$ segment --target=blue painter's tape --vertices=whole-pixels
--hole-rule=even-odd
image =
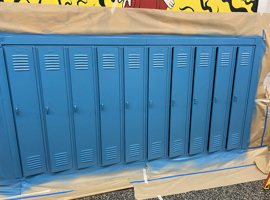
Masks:
[[[40,197],[49,196],[61,194],[72,192],[75,190],[69,190],[71,191],[66,191],[54,193],[40,195],[36,195],[32,196],[21,197],[9,199],[7,200],[13,200],[26,199]]]
[[[233,167],[220,169],[213,170],[207,171],[197,172],[185,174],[176,175],[164,177],[154,179],[150,179],[147,181],[152,181],[166,179],[179,177],[193,175],[207,173],[219,171],[222,171],[231,169],[242,168],[256,165],[254,164],[248,164],[250,165],[245,165]],[[144,180],[142,181],[136,181],[130,182],[130,184],[137,183],[143,183],[144,181]]]
[[[265,133],[267,121],[268,115],[268,105],[266,108],[266,113],[265,120],[263,133],[261,141],[261,147],[263,143],[263,140]]]
[[[258,148],[267,147],[267,145],[262,145],[264,146],[251,147],[247,149],[254,149]]]

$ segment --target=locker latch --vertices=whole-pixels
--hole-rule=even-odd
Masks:
[[[126,109],[128,109],[129,105],[129,103],[127,101],[125,104]]]
[[[77,105],[74,105],[74,112],[77,112]]]
[[[49,114],[49,107],[46,107],[46,114]]]
[[[103,112],[104,109],[104,105],[105,104],[101,103],[100,107]]]
[[[197,98],[194,98],[194,104],[197,104]]]
[[[152,107],[153,103],[152,100],[149,100],[149,107]]]
[[[15,108],[15,112],[17,116],[19,113],[19,108]]]
[[[237,100],[237,96],[235,94],[233,99],[235,103]]]
[[[217,103],[218,101],[218,97],[215,96],[214,98],[214,102]]]
[[[175,106],[175,99],[172,99],[172,103],[171,101],[172,106]]]

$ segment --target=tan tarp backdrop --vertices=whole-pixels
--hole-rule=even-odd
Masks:
[[[219,35],[242,36],[262,36],[262,30],[265,29],[265,40],[267,48],[263,58],[261,75],[259,81],[256,99],[256,112],[253,117],[251,132],[251,137],[250,147],[256,147],[261,145],[266,113],[266,106],[270,105],[270,100],[266,100],[266,92],[263,85],[263,81],[270,70],[270,14],[248,13],[208,13],[170,12],[158,10],[138,9],[128,9],[116,8],[113,13],[111,8],[70,6],[27,4],[0,3],[0,32],[48,34],[83,34],[87,35],[136,34],[168,34],[191,35]],[[156,195],[165,195],[193,190],[232,184],[248,181],[261,179],[267,177],[254,165],[244,168],[237,168],[233,170],[228,170],[193,176],[155,181],[147,183],[139,183],[133,184],[135,189],[136,198],[140,199],[153,197]],[[130,186],[128,181],[123,176],[119,176],[120,178],[113,183],[107,182],[101,184],[100,189],[96,183],[92,188],[87,182],[90,179],[79,179],[84,186],[82,191],[77,190],[58,199],[67,199],[115,189],[119,189]],[[218,169],[246,164],[254,164],[255,158],[259,156],[265,158],[269,154],[267,148],[263,148],[251,150],[247,153],[245,158],[239,158],[237,162],[220,165],[207,166],[200,168],[188,169],[189,173],[211,169]],[[184,170],[172,171],[160,170],[159,173],[150,171],[150,177],[162,177],[166,175],[182,174],[187,172]],[[270,140],[269,132],[270,130],[270,125],[267,124],[263,141],[263,145],[270,145]],[[142,167],[138,173],[138,177],[132,180],[143,180]],[[43,188],[55,188],[54,184],[47,183]],[[79,188],[78,180],[74,182],[73,188]],[[33,188],[33,191],[42,191]],[[91,178],[91,179],[92,183],[96,180]],[[210,177],[217,177],[214,180]],[[117,172],[115,176],[120,175]],[[53,200],[57,197],[51,197]],[[69,189],[73,187],[68,186]]]

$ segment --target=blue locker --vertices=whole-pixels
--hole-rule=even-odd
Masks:
[[[37,89],[37,84],[32,47],[9,47],[5,48],[6,60],[10,86],[14,113],[16,124],[18,141],[19,145],[22,167],[24,176],[32,175],[44,172],[46,171],[46,164],[42,128]]]
[[[97,165],[97,131],[95,113],[96,115],[95,104],[94,72],[92,53],[92,48],[82,47],[70,47],[69,50],[70,68],[72,88],[73,104],[74,121],[75,129],[76,151],[77,159],[77,164],[78,168],[91,167],[89,166]]]
[[[172,75],[171,98],[170,135],[170,142],[169,153],[170,157],[179,156],[185,154],[188,146],[190,117],[190,112],[191,104],[190,104],[192,92],[193,73],[194,61],[194,48],[190,47],[175,47],[173,50],[173,64]]]
[[[107,165],[114,164],[120,162],[120,150],[121,140],[120,117],[120,71],[119,58],[118,51],[119,51],[117,47],[98,47],[98,60],[99,82],[100,101],[101,133],[102,157],[102,165]]]
[[[150,47],[149,50],[149,92],[148,96],[149,100],[148,107],[148,159],[150,160],[166,156],[165,155],[166,150],[168,147],[168,126],[169,124],[168,119],[169,99],[168,100],[169,92],[169,65],[168,56],[169,48],[165,47]]]
[[[211,106],[212,89],[214,66],[214,61],[215,57],[214,53],[216,48],[210,47],[197,47],[196,53],[194,83],[193,89],[193,93],[191,121],[190,140],[189,153],[190,155],[199,153],[205,151],[208,141],[209,122]]]
[[[250,79],[252,67],[253,55],[253,51],[254,51],[253,47],[246,46],[248,47],[239,47],[238,50],[236,69],[235,75],[231,109],[229,127],[227,142],[227,149],[234,149],[240,147],[241,139],[243,132],[246,113],[246,109],[249,91]]]
[[[146,49],[139,47],[125,47],[124,50],[124,60],[125,82],[125,153],[126,162],[130,162],[140,160],[144,158],[145,144],[145,130],[146,118],[145,101],[146,97],[145,84],[145,74],[146,68],[144,54]]]
[[[41,76],[42,82],[43,98],[44,102],[44,110],[46,117],[46,125],[50,159],[51,169],[52,172],[56,172],[66,170],[71,168],[72,166],[71,139],[69,123],[69,116],[67,100],[67,95],[66,82],[63,49],[62,47],[39,47],[38,50],[39,59]]]
[[[216,66],[215,79],[214,92],[212,102],[213,102],[212,106],[211,123],[210,129],[209,148],[209,152],[212,152],[220,150],[224,147],[224,142],[226,139],[229,115],[231,98],[232,86],[233,78],[235,63],[235,51],[234,47],[219,47],[218,52]]]

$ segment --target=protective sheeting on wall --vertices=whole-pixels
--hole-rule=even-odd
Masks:
[[[1,3],[0,12],[0,32],[51,34],[87,34],[91,35],[130,34],[172,34],[195,35],[220,35],[247,36],[262,35],[263,29],[267,49],[262,63],[262,67],[257,94],[258,99],[264,99],[266,93],[262,83],[270,69],[270,26],[268,22],[270,14],[238,13],[189,13],[169,12],[156,10],[128,9],[116,8],[113,14],[110,8],[76,7],[45,5]],[[213,173],[221,173],[212,184],[203,184],[199,186],[190,182],[189,187],[185,187],[185,190],[180,190],[179,183],[171,180],[180,180],[183,185],[187,179],[172,178],[162,179],[168,181],[169,186],[178,186],[174,188],[164,189],[162,194],[157,194],[157,183],[166,184],[162,182],[147,181],[149,185],[146,185],[143,174],[144,163],[138,166],[124,170],[120,166],[104,168],[110,171],[109,175],[103,171],[95,172],[97,177],[90,177],[94,174],[68,174],[64,172],[56,176],[46,175],[18,180],[16,187],[12,184],[18,192],[23,191],[28,196],[39,194],[52,194],[63,195],[63,199],[75,198],[91,194],[130,187],[129,181],[134,185],[137,199],[146,198],[156,195],[165,195],[210,187],[214,187],[265,178],[266,176],[259,171],[254,164],[256,156],[265,157],[268,153],[267,148],[258,148],[246,153],[240,151],[226,152],[221,152],[208,155],[204,154],[180,160],[179,165],[185,164],[188,168],[181,168],[177,171],[177,167],[173,161],[160,160],[161,164],[157,162],[145,163],[149,167],[147,180],[184,174],[194,174],[186,177],[199,181],[212,177]],[[270,139],[267,133],[267,123],[265,123],[267,106],[257,99],[257,109],[253,117],[250,147],[264,146],[270,144]],[[55,199],[54,195],[39,197],[47,199]],[[252,159],[245,160],[251,152]],[[184,161],[188,159],[192,160],[190,164]],[[225,177],[235,177],[227,179],[223,181]],[[225,159],[220,161],[217,156]],[[229,160],[236,161],[231,164]],[[88,169],[92,172],[96,169]],[[200,172],[207,172],[211,172],[196,174]],[[7,190],[13,188],[8,186]],[[134,173],[131,177],[130,172]],[[207,163],[212,164],[210,167]],[[192,168],[189,166],[197,166]]]

